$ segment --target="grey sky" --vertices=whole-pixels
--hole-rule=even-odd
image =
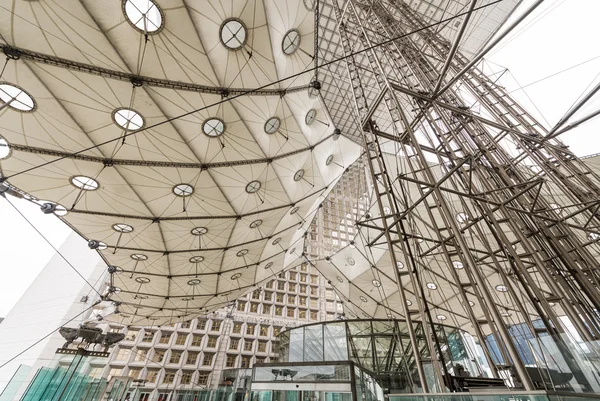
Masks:
[[[512,35],[489,55],[488,67],[499,71],[506,66],[510,72],[498,80],[531,112],[542,121],[546,118],[551,126],[555,124],[590,84],[600,81],[600,48],[593,46],[600,36],[600,24],[596,21],[600,11],[600,2],[596,0],[555,0],[546,2],[526,21],[523,29],[517,28],[518,35]],[[2,277],[0,281],[0,316],[5,316],[53,254],[53,250],[4,199],[0,199],[0,219],[1,223],[0,238],[0,266]],[[71,230],[53,216],[44,215],[36,206],[11,199],[39,230],[58,247]],[[578,156],[600,153],[600,118],[574,130],[562,138]],[[519,85],[526,85],[595,57],[597,58],[573,69],[527,87],[524,91],[518,90]],[[582,116],[600,105],[600,99],[592,102],[577,115]],[[532,2],[527,0],[524,7]]]

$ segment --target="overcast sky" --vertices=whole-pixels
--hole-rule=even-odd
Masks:
[[[500,71],[507,67],[510,72],[503,75],[500,81],[529,110],[542,121],[547,120],[550,127],[556,123],[589,85],[597,83],[600,70],[600,48],[596,44],[600,34],[600,25],[597,20],[600,10],[600,0],[552,0],[546,2],[528,19],[518,35],[513,35],[488,56],[489,60],[488,66]],[[5,316],[53,254],[53,250],[4,199],[0,199],[0,301],[0,317]],[[59,246],[69,234],[70,229],[53,216],[44,215],[36,206],[11,199],[46,237],[51,239],[55,246]],[[600,153],[600,118],[563,136],[564,140],[578,156]],[[596,59],[537,83],[533,82],[594,58]],[[600,101],[593,101],[577,115],[582,116],[600,105]],[[519,85],[527,86],[524,91],[519,89]],[[532,2],[527,0],[524,7]]]

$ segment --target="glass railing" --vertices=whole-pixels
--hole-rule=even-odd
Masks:
[[[266,367],[256,367],[254,370],[253,382],[266,382],[283,381],[306,382],[348,382],[351,380],[350,373],[350,366],[347,364],[317,365],[287,365],[270,365]]]

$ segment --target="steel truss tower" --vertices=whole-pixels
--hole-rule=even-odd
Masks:
[[[466,15],[454,44],[441,36],[437,28],[427,28],[420,15],[400,0],[351,0],[331,3],[347,72],[345,83],[353,95],[351,107],[360,119],[360,139],[366,150],[366,163],[374,184],[378,213],[364,216],[357,225],[379,233],[369,239],[372,246],[387,244],[392,266],[403,260],[408,264],[403,270],[395,269],[401,315],[408,321],[410,343],[414,351],[422,348],[410,323],[414,320],[432,323],[432,310],[441,306],[431,301],[422,272],[433,269],[431,259],[448,267],[442,271],[457,291],[455,309],[478,337],[495,374],[493,356],[483,340],[490,335],[496,339],[503,362],[507,360],[527,391],[535,387],[508,329],[510,313],[529,328],[536,339],[546,336],[554,337],[568,367],[577,370],[564,316],[569,320],[583,340],[590,343],[600,338],[600,293],[598,289],[600,177],[510,97],[508,93],[457,49],[470,15]],[[439,383],[429,383],[429,390],[443,388],[449,369],[440,356],[432,362]],[[418,378],[427,392],[426,353],[414,352]],[[423,325],[429,351],[438,348],[431,326]],[[419,311],[407,303],[409,294],[415,295]],[[584,390],[592,391],[584,377],[579,382]],[[336,106],[324,95],[330,109]]]

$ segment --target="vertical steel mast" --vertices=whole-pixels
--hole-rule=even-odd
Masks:
[[[325,1],[321,18],[330,10],[335,17],[335,26],[327,25],[321,35],[333,37],[324,49],[345,57],[341,63],[346,71],[328,69],[337,79],[324,82],[334,88],[322,96],[330,110],[351,107],[357,132],[351,133],[365,145],[365,160],[373,183],[379,217],[366,216],[357,225],[380,231],[371,244],[386,242],[393,266],[401,259],[409,262],[406,271],[394,270],[403,315],[411,329],[413,320],[422,321],[428,349],[420,354],[415,333],[409,328],[408,336],[413,350],[417,376],[425,391],[438,385],[449,388],[451,369],[444,361],[433,328],[432,309],[443,306],[427,296],[423,275],[432,273],[435,265],[452,285],[461,306],[461,317],[469,322],[495,375],[494,359],[510,365],[527,391],[535,388],[510,329],[511,324],[524,324],[540,347],[547,343],[543,336],[552,338],[566,369],[573,372],[584,391],[591,387],[575,357],[566,321],[571,323],[583,341],[592,342],[600,339],[598,274],[600,229],[600,177],[510,97],[506,90],[485,74],[479,66],[461,53],[459,45],[477,1],[471,1],[453,43],[442,36],[439,27],[428,27],[418,13],[401,0]],[[439,383],[426,378],[427,355],[431,355],[432,368]],[[493,338],[500,346],[494,358],[485,343],[485,338]],[[412,294],[417,298],[418,314],[408,308],[407,299]],[[335,118],[342,113],[331,113],[338,126],[347,122]],[[335,35],[340,46],[331,51]]]

